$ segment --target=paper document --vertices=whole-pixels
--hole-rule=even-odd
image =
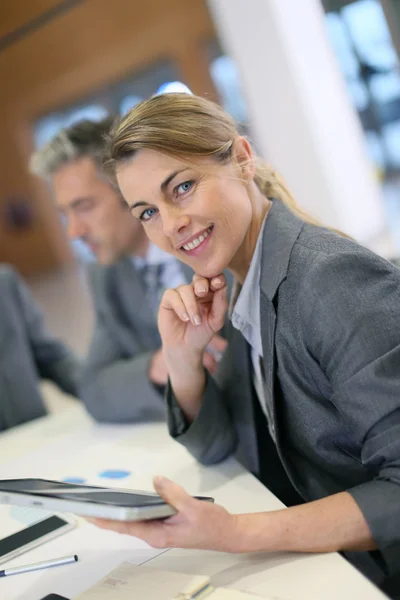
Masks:
[[[201,600],[205,599],[210,600],[261,600],[261,596],[224,588],[212,589],[209,577],[192,575],[154,569],[147,567],[136,566],[125,562],[109,574],[100,582],[73,600]]]

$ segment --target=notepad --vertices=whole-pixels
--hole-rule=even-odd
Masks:
[[[209,577],[185,574],[137,566],[125,562],[107,575],[102,581],[78,596],[75,600],[205,600],[261,600],[262,597],[240,591],[223,588],[213,589]]]

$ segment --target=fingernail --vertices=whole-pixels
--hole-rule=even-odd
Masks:
[[[189,313],[184,312],[182,315],[183,320],[185,321],[189,321],[190,319],[189,315],[187,314]]]
[[[197,293],[204,293],[206,292],[206,288],[204,286],[200,286],[196,288]]]
[[[195,315],[193,318],[194,323],[197,327],[198,326],[201,324],[201,319],[199,315]]]
[[[213,280],[213,284],[219,286],[217,285],[222,285],[223,283],[223,282],[220,278],[216,278],[214,279]]]

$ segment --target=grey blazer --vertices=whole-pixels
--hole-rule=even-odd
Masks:
[[[1,264],[0,272],[0,431],[44,415],[46,410],[38,385],[41,378],[51,380],[67,393],[76,395],[79,363],[66,346],[51,336],[46,330],[42,316],[27,288],[14,270],[10,267]]]
[[[149,381],[148,374],[149,361],[154,352],[160,348],[161,341],[157,326],[156,318],[145,301],[145,290],[130,258],[126,257],[107,267],[94,263],[89,267],[89,278],[96,315],[95,329],[83,371],[80,384],[80,395],[90,413],[96,420],[106,422],[129,422],[165,419],[165,405],[163,397],[163,390],[158,389]],[[188,281],[192,279],[193,271],[182,264],[182,270]]]
[[[363,512],[380,552],[348,554],[349,558],[372,579],[379,583],[386,575],[400,570],[400,270],[358,244],[321,228],[304,224],[275,199],[264,228],[260,286],[260,311],[265,377],[265,394],[272,402],[277,450],[290,480],[306,502],[348,490]],[[259,472],[252,405],[253,389],[247,343],[238,331],[232,330],[227,352],[222,362],[218,384],[208,377],[202,408],[196,420],[188,427],[169,388],[167,395],[169,431],[200,461],[206,464],[216,463],[236,451],[239,458],[252,472]]]

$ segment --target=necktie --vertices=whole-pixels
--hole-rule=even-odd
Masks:
[[[162,283],[163,265],[161,264],[146,264],[141,271],[145,288],[145,296],[146,302],[155,316],[158,316],[159,305],[164,291],[164,287]]]

